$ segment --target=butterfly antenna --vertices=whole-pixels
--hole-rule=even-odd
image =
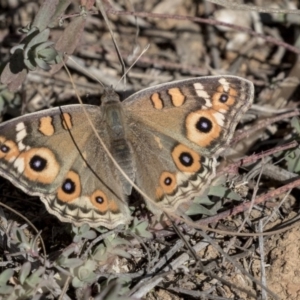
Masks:
[[[113,43],[115,47],[118,57],[119,60],[122,66],[122,72],[123,74],[127,74],[125,64],[118,46],[115,39],[114,34],[112,30],[104,8],[101,0],[96,0],[96,2],[97,6],[101,13],[106,23],[108,29],[111,35]],[[126,84],[126,77],[125,79],[125,86]],[[124,78],[124,75],[121,77]]]
[[[115,89],[116,89],[118,85],[122,80],[129,72],[136,63],[145,52],[149,49],[150,45],[149,43],[143,50],[133,63],[127,70],[126,72],[120,79],[116,85]]]

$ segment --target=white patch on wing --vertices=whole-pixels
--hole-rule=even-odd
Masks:
[[[21,122],[17,124],[16,127],[16,131],[20,131],[25,130],[26,132],[25,124],[22,122]]]
[[[25,125],[23,122],[21,122],[16,125],[16,132],[17,130],[16,137],[16,142],[18,143],[18,147],[20,151],[24,151],[26,147],[23,143],[23,139],[27,136],[27,133]]]
[[[21,141],[26,137],[27,133],[25,129],[24,130],[17,132],[16,136],[16,140],[17,142]]]
[[[223,86],[225,92],[229,92],[230,87],[230,83],[224,78],[220,78],[222,79],[219,79],[219,83]]]
[[[224,126],[224,119],[225,115],[219,112],[214,113],[213,115],[217,121],[218,125],[220,126]]]
[[[14,164],[13,164],[15,168],[16,168],[18,173],[21,174],[24,172],[25,167],[25,163],[24,158],[17,158],[14,162]]]
[[[24,151],[26,148],[26,146],[24,145],[22,141],[19,141],[18,143],[18,147],[20,151]]]
[[[206,91],[205,90],[202,84],[200,83],[195,83],[193,84],[196,92],[198,96],[204,99],[205,101],[205,107],[202,107],[205,109],[207,107],[212,107],[212,103],[211,102],[210,97]]]

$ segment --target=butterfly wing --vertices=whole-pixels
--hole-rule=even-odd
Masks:
[[[148,131],[138,122],[130,128],[132,129],[130,137],[131,143],[136,150],[133,154],[136,167],[136,184],[152,201],[146,198],[147,204],[154,214],[160,215],[163,210],[174,212],[181,203],[187,202],[195,196],[202,193],[215,175],[216,159],[203,156],[185,145],[180,143],[175,139],[156,132]]]
[[[252,103],[254,92],[254,88],[252,82],[235,76],[209,76],[168,83],[146,89],[134,94],[125,100],[123,103],[131,115],[133,122],[137,121],[142,122],[145,129],[162,133],[167,136],[174,138],[179,142],[188,146],[206,156],[215,156],[219,154],[228,146],[236,126],[244,112],[248,110]]]
[[[141,189],[162,208],[174,211],[182,202],[187,201],[196,195],[202,192],[204,188],[208,186],[215,175],[215,157],[223,151],[229,143],[233,135],[236,126],[242,115],[251,105],[254,92],[253,84],[249,81],[235,76],[217,76],[215,77],[204,77],[164,84],[146,89],[131,96],[123,102],[126,113],[129,130],[128,134],[136,154],[137,169],[136,180]]]
[[[77,225],[87,223],[94,227],[101,225],[109,228],[113,228],[120,224],[126,223],[131,219],[125,196],[114,174],[115,169],[88,122],[80,105],[71,105],[26,115],[0,125],[0,174],[8,179],[28,194],[39,196],[46,206],[47,210],[55,215],[62,221],[71,222]],[[85,107],[94,125],[99,129],[104,121],[99,107],[86,105]],[[110,141],[108,135],[104,131],[99,133],[106,144]]]
[[[250,107],[253,96],[253,87],[252,82],[233,76],[198,78],[165,84],[144,90],[130,97],[123,102],[123,109],[110,109],[111,117],[102,115],[101,111],[106,111],[93,106],[85,106],[92,121],[106,146],[112,143],[112,138],[106,131],[108,122],[117,126],[113,140],[118,149],[109,149],[114,153],[119,153],[123,145],[131,145],[129,162],[123,162],[123,166],[131,166],[127,171],[130,178],[135,179],[142,190],[162,208],[173,211],[181,203],[200,193],[210,182],[215,174],[216,157],[229,143],[241,115]],[[104,226],[110,229],[129,221],[130,217],[125,195],[131,190],[115,167],[98,140],[79,105],[75,105],[43,111],[18,118],[0,125],[0,174],[10,180],[28,194],[38,195],[45,204],[49,212],[54,214],[61,220],[79,225],[87,222],[92,226]],[[119,131],[125,133],[121,144],[115,142]],[[124,122],[119,123],[123,118],[117,119],[118,113],[124,116]],[[156,206],[148,202],[149,206],[156,212]],[[108,106],[112,99],[108,97],[106,101]]]

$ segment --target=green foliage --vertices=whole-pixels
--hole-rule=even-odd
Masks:
[[[16,227],[12,230],[13,235],[13,239],[11,240],[12,244],[16,245],[19,249],[24,251],[24,253],[31,253],[33,254],[38,253],[38,248],[37,244],[36,239],[30,239],[25,235],[24,231]]]
[[[58,24],[59,17],[63,14],[71,2],[68,0],[44,1],[33,22],[20,30],[25,36],[22,41],[11,49],[11,56],[8,62],[2,65],[0,69],[0,77],[1,83],[5,85],[12,91],[16,91],[26,78],[28,72],[33,71],[40,68],[46,71],[58,71],[62,66],[62,53],[72,54],[82,34],[87,14],[85,8],[80,12],[69,25],[58,40],[56,44],[49,40],[51,29],[55,24]],[[55,65],[56,67],[50,67]]]
[[[213,208],[214,201],[213,203],[207,196],[205,197],[196,197],[193,202],[189,208],[186,212],[187,215],[196,215],[201,214],[209,216],[216,214],[218,212]],[[202,205],[203,204],[204,204],[202,201],[206,202],[204,203],[207,205],[211,205],[212,207],[212,208],[209,209]],[[203,203],[201,204],[199,203]]]
[[[6,86],[7,85],[0,85],[0,117],[7,109],[11,108],[13,110],[17,109],[21,107],[21,98],[19,94],[18,93],[14,93],[10,91],[9,90]]]
[[[86,224],[81,225],[83,226],[78,227],[72,226],[72,230],[75,235],[73,239],[73,242],[76,243],[80,242],[82,239],[86,239],[88,240],[96,238],[97,235],[96,234],[94,230],[90,230],[90,226]]]
[[[209,197],[207,196],[202,196],[200,197],[196,197],[186,213],[189,215],[193,215],[202,214],[207,216],[211,216],[217,214],[217,210],[219,209],[219,203],[215,204],[215,202],[211,201]],[[219,198],[225,198],[233,200],[240,201],[241,200],[241,196],[232,190],[221,185],[217,185],[219,186],[211,186],[207,194],[210,196],[215,196]]]
[[[124,276],[116,280],[107,281],[105,285],[102,286],[102,291],[100,295],[99,294],[100,299],[111,300],[129,300],[133,298],[131,298],[122,296],[125,294],[129,291],[129,286],[131,283],[131,279],[128,277]]]
[[[214,186],[210,188],[209,191],[208,195],[215,196],[222,198],[228,198],[228,199],[240,201],[241,200],[241,196],[235,192],[231,189],[227,188],[223,186]]]
[[[300,151],[299,147],[296,147],[296,148],[286,152],[284,156],[286,163],[288,171],[295,173],[299,173],[300,171]],[[293,127],[294,131],[294,138],[297,140],[299,140],[300,132],[300,122],[299,118],[295,117],[291,120],[291,126]],[[276,156],[282,155],[282,153],[280,153]]]
[[[94,271],[95,271],[97,266],[96,262],[89,259],[79,266],[70,268],[70,271],[73,276],[72,277],[72,285],[76,288],[83,287],[87,285],[87,284],[91,284],[97,281],[98,276],[96,275]]]
[[[93,252],[92,257],[100,263],[102,263],[106,261],[111,257],[116,256],[120,256],[129,259],[131,256],[127,251],[123,249],[123,246],[130,246],[130,242],[122,238],[117,237],[113,235],[111,235],[107,238],[103,240],[105,241],[97,247],[96,248]]]
[[[17,227],[13,227],[10,234],[8,245],[12,246],[17,248],[20,254],[19,259],[25,257],[26,259],[19,269],[18,273],[14,270],[9,268],[3,271],[0,275],[0,298],[2,296],[9,300],[20,299],[27,299],[28,297],[36,295],[38,286],[40,288],[47,285],[50,281],[45,281],[43,277],[45,274],[45,268],[41,266],[34,269],[32,269],[32,263],[28,260],[35,261],[38,256],[37,238],[29,238],[25,235],[24,231]],[[16,278],[13,281],[12,278]]]
[[[47,257],[44,265],[40,265],[44,260],[40,255],[37,241],[39,236],[28,237],[22,229],[14,225],[11,230],[10,236],[7,238],[8,244],[14,247],[16,252],[19,253],[19,261],[23,260],[19,268],[8,268],[0,274],[0,297],[10,300],[17,299],[25,299],[59,290],[63,287],[67,275],[71,279],[70,284],[76,289],[84,289],[97,284],[100,275],[99,270],[100,266],[105,265],[108,261],[112,262],[120,257],[131,260],[131,256],[126,249],[132,245],[126,238],[122,238],[116,234],[106,231],[104,238],[97,241],[97,233],[87,225],[79,227],[73,226],[72,230],[74,234],[73,243],[68,247],[52,263]],[[115,295],[110,297],[116,297],[111,299],[118,299],[119,295],[128,291],[128,287],[132,279],[123,277],[119,280],[115,281],[115,285],[114,293],[105,289],[113,278],[111,277],[102,282],[104,294]],[[88,250],[90,240],[96,243]]]
[[[291,125],[295,130],[295,131],[297,135],[299,140],[300,132],[300,121],[298,117],[293,117],[291,121]]]
[[[3,296],[11,294],[13,290],[13,287],[7,284],[7,283],[12,276],[13,276],[14,272],[14,270],[12,269],[5,269],[0,275],[0,295]]]
[[[11,49],[11,53],[13,54],[17,51],[21,51],[23,53],[19,57],[23,58],[24,65],[28,70],[33,71],[38,67],[46,71],[50,71],[50,64],[58,64],[61,60],[58,52],[52,47],[54,43],[48,40],[50,34],[50,30],[46,29],[40,32],[38,28],[35,27],[28,30],[26,38],[20,44],[16,46]]]
[[[18,276],[18,280],[14,280],[14,286],[6,283],[12,278],[15,273],[13,269],[8,269],[4,271],[0,274],[0,296],[4,296],[6,300],[22,299],[26,299],[37,294],[37,289],[47,285],[47,281],[42,278],[46,270],[42,267],[40,267],[36,270],[32,271],[31,262],[25,262],[20,268]]]
[[[288,171],[295,173],[299,173],[300,171],[300,149],[298,148],[295,149],[291,151],[288,151],[288,152],[285,156],[287,167]]]
[[[78,257],[78,255],[74,257],[78,248],[75,243],[83,243],[84,241],[96,238],[95,231],[91,230],[87,224],[80,227],[73,226],[73,231],[75,235],[73,239],[74,243],[74,247],[69,247],[60,255],[55,264],[61,272],[63,269],[71,276],[73,288],[84,288],[97,282],[99,276],[97,272],[98,267],[118,257],[122,257],[130,260],[131,256],[125,249],[131,245],[129,241],[124,238],[119,237],[113,233],[104,238],[103,241],[94,247],[87,257],[87,254]]]
[[[147,230],[149,223],[148,221],[139,220],[136,218],[134,218],[133,223],[130,229],[130,231],[134,233],[136,235],[145,238],[149,239],[152,238],[153,235]]]

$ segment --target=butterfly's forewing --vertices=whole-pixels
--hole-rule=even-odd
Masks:
[[[24,116],[0,125],[0,174],[8,179],[28,194],[40,196],[49,211],[63,221],[72,222],[77,225],[88,223],[93,227],[101,225],[109,228],[113,228],[120,224],[128,223],[130,217],[129,210],[121,186],[117,181],[112,163],[96,137],[80,105],[74,105],[42,111]],[[98,106],[85,106],[92,121],[98,129],[105,123]],[[109,138],[106,133],[100,130],[103,141],[109,144]]]
[[[210,183],[215,174],[216,156],[226,148],[232,137],[236,126],[242,115],[251,105],[253,98],[253,85],[250,81],[234,76],[219,76],[215,77],[205,77],[169,83],[143,90],[131,96],[123,102],[128,122],[128,137],[134,146],[134,157],[137,167],[136,181],[138,185],[157,205],[148,202],[151,209],[156,212],[158,207],[173,211],[182,203],[201,193]]]
[[[253,82],[234,76],[209,76],[168,83],[146,89],[134,94],[124,101],[123,103],[134,121],[143,123],[143,127],[146,130],[163,134],[170,137],[202,154],[210,157],[218,155],[228,146],[237,125],[243,114],[248,110],[252,103],[254,94]]]

